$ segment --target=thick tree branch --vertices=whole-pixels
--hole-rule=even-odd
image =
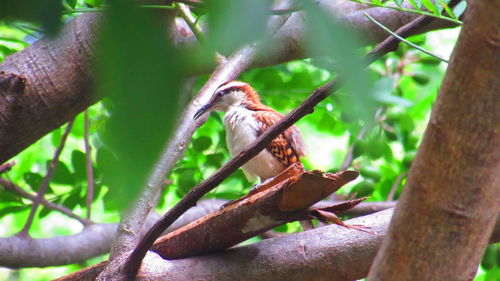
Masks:
[[[500,1],[468,0],[469,6],[457,44],[453,53],[424,137],[409,174],[407,184],[397,206],[391,226],[369,275],[369,280],[470,280],[474,277],[500,210],[500,91],[500,29],[491,27],[500,27]]]
[[[0,238],[0,266],[12,268],[58,266],[82,262],[90,258],[100,255],[105,254],[109,252],[111,243],[116,233],[117,223],[110,223],[108,224],[92,224],[87,226],[79,233],[72,235],[40,239],[26,238],[18,236],[14,236],[6,238]],[[201,217],[219,209],[225,200],[208,199],[202,201],[195,207],[186,212],[174,225],[165,232],[173,231]],[[145,226],[150,227],[159,217],[157,213],[153,213],[146,219]]]
[[[54,39],[47,38],[38,41],[22,51],[7,57],[0,67],[0,152],[0,163],[4,162],[49,132],[67,122],[80,112],[101,98],[93,95],[93,64],[95,52],[93,48],[101,15],[97,13],[89,13],[78,16],[68,24],[60,35]],[[319,0],[319,5],[332,15],[338,15],[340,20],[352,27],[366,38],[366,44],[381,41],[385,36],[384,32],[366,18],[362,12],[367,12],[376,18],[383,19],[382,23],[393,31],[416,18],[415,14],[409,14],[382,8],[367,8],[361,5],[346,2]],[[290,20],[275,34],[271,49],[262,50],[251,67],[272,65],[304,57],[304,18],[301,12],[291,14]],[[196,48],[196,40],[186,25],[179,22],[173,29],[173,37],[177,45],[188,52]],[[450,22],[436,21],[421,32],[450,26]],[[200,65],[191,69],[192,73],[207,73],[212,67],[208,65]]]
[[[266,145],[292,125],[306,115],[312,113],[316,105],[338,89],[340,85],[339,80],[336,79],[328,83],[317,89],[300,105],[280,121],[271,127],[256,140],[236,156],[229,161],[215,173],[201,183],[191,189],[179,203],[172,208],[152,227],[139,243],[125,263],[124,270],[125,274],[130,277],[135,276],[142,260],[147,251],[159,236],[161,232],[174,222],[180,215],[194,205],[205,194],[214,188],[245,163],[264,149]],[[390,36],[370,52],[366,57],[366,64],[368,65],[387,53],[396,49],[400,41],[396,37]],[[421,16],[412,22],[397,30],[397,34],[404,37],[414,34],[421,28],[425,26],[432,21],[432,18]]]
[[[164,260],[154,253],[150,251],[145,259],[138,276],[137,280],[165,280],[188,281],[194,280],[215,281],[230,281],[237,280],[268,281],[281,280],[298,281],[311,280],[320,281],[324,280],[349,281],[365,277],[386,232],[392,215],[392,209],[370,215],[346,221],[350,225],[362,225],[370,227],[371,234],[334,225],[327,226],[263,241],[246,246],[232,248],[215,254],[178,260]],[[104,267],[102,263],[61,278],[57,281],[80,280],[78,281],[94,280],[96,276]],[[491,243],[500,241],[500,217],[491,238]]]

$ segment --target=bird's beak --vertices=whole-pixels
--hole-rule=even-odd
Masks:
[[[196,120],[197,119],[206,112],[210,110],[211,106],[210,102],[209,104],[207,104],[203,106],[195,113],[193,117]]]

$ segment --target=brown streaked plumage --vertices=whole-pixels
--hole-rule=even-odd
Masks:
[[[206,112],[213,110],[225,111],[224,122],[227,133],[226,138],[229,150],[233,156],[237,154],[257,138],[274,124],[283,118],[283,116],[269,107],[261,103],[260,97],[254,89],[246,83],[238,81],[230,81],[220,85],[208,103],[198,110],[194,117],[197,118]],[[292,126],[273,140],[266,149],[253,158],[242,167],[245,174],[250,181],[259,176],[261,182],[278,174],[290,165],[300,160],[300,157],[304,156],[304,145],[297,127]]]

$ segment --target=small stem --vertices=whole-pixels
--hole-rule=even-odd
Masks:
[[[190,10],[188,6],[182,3],[177,3],[175,6],[180,16],[188,25],[199,42],[205,42],[205,40],[204,36],[200,27],[197,23],[197,19],[193,17]]]
[[[49,165],[47,173],[45,177],[38,190],[36,198],[33,202],[33,205],[31,210],[27,221],[25,225],[19,234],[27,237],[30,226],[31,227],[35,214],[40,203],[44,198],[44,196],[48,188],[49,183],[52,178],[58,163],[59,157],[65,145],[68,136],[74,123],[74,119],[69,121],[67,125],[66,129],[62,137],[61,142],[59,146],[56,150],[54,156]]]
[[[87,212],[87,219],[91,219],[91,207],[94,195],[94,178],[93,167],[92,163],[91,150],[89,138],[89,121],[88,110],[84,110],[84,140],[85,146],[86,162],[87,184],[88,185],[87,192],[87,200],[86,204]]]
[[[65,206],[59,205],[42,198],[40,204],[52,210],[58,211],[78,221],[84,225],[89,225],[93,223],[90,220],[83,218],[77,215]],[[9,190],[18,194],[22,197],[32,201],[36,200],[37,196],[26,191],[17,185],[10,181],[0,178],[0,185],[4,186],[8,190]]]
[[[399,36],[392,31],[381,23],[372,17],[367,13],[364,13],[365,16],[380,27],[386,31],[390,34],[397,38],[401,41],[418,50],[428,55],[446,63],[448,63],[448,60],[444,59],[417,45]]]
[[[406,175],[406,173],[399,174],[395,181],[391,188],[390,192],[387,198],[387,201],[393,201],[394,196],[402,180]]]

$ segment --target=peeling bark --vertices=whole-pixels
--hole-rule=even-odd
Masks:
[[[232,281],[236,280],[269,281],[281,280],[294,281],[312,280],[317,281],[327,280],[348,281],[359,279],[365,277],[386,232],[394,209],[390,209],[370,215],[346,221],[347,225],[366,225],[373,234],[349,229],[335,225],[331,225],[262,241],[247,246],[237,247],[209,255],[177,260],[164,260],[153,252],[149,252],[144,260],[137,280],[164,280],[187,281],[197,280],[212,281]],[[59,278],[58,281],[64,281],[77,280],[81,281],[94,280],[106,263],[102,263]],[[491,243],[500,241],[500,217],[491,238]]]

